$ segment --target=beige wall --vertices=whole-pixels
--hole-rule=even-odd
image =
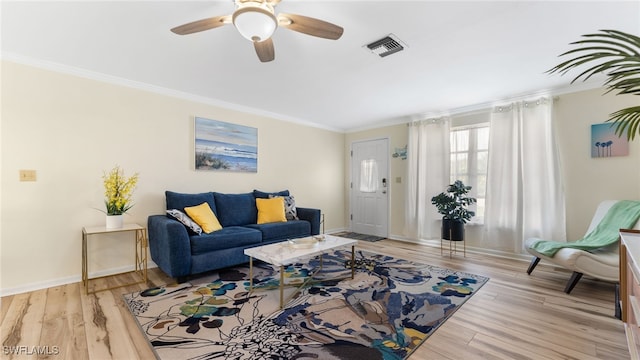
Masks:
[[[218,191],[223,192],[248,192],[255,188],[270,191],[290,189],[299,206],[320,208],[326,214],[326,229],[344,229],[344,134],[240,112],[114,84],[82,78],[4,61],[2,65],[1,157],[0,286],[3,294],[79,280],[81,265],[81,230],[83,226],[104,225],[103,200],[102,174],[118,164],[129,174],[137,171],[141,176],[134,195],[135,205],[124,221],[146,224],[147,215],[164,213],[164,190],[184,192]],[[258,128],[258,173],[242,173],[194,171],[193,159],[194,115]],[[101,273],[130,266],[132,248],[130,236],[96,236],[90,240],[91,260],[90,272]],[[37,170],[37,182],[18,182],[19,169]]]
[[[562,162],[562,167],[564,171],[567,213],[567,240],[575,240],[581,238],[584,234],[599,202],[608,199],[623,199],[640,200],[640,137],[629,144],[629,157],[591,158],[591,125],[605,122],[610,113],[628,107],[638,105],[638,96],[618,96],[610,94],[604,95],[604,89],[594,89],[560,96],[554,107]]]

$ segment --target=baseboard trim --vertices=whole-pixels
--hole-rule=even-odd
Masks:
[[[328,229],[323,233],[330,235],[336,233],[342,232],[344,231],[348,231],[348,229],[344,228],[340,228],[336,229]]]
[[[478,254],[483,255],[489,255],[504,258],[522,261],[527,261],[527,262],[531,260],[531,255],[522,254],[518,254],[484,248],[475,247],[466,245],[466,251],[470,253]],[[398,235],[390,235],[388,239],[423,245],[432,247],[436,248],[440,248],[440,239],[413,239]]]
[[[45,281],[32,283],[12,288],[0,289],[0,297],[15,295],[23,293],[45,289],[53,287],[66,285],[83,281],[80,274],[72,276]],[[107,269],[90,273],[88,277],[94,278],[118,274],[135,270],[135,266],[133,265],[123,266],[123,267]],[[150,260],[148,263],[148,269],[157,267],[157,265]]]

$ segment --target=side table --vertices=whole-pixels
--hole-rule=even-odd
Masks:
[[[137,224],[124,224],[122,228],[112,229],[108,229],[104,226],[96,227],[83,227],[82,232],[82,281],[85,289],[85,293],[89,294],[101,291],[147,282],[147,229]],[[88,271],[87,242],[89,237],[93,235],[112,233],[117,233],[119,232],[131,232],[135,233],[135,270],[132,271],[140,276],[141,280],[135,282],[106,288],[89,292],[89,284],[90,280],[118,275],[114,274],[92,278],[89,278]]]

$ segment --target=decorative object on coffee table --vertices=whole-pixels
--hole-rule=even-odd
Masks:
[[[458,241],[463,241],[464,253],[466,257],[466,246],[464,243],[464,224],[470,220],[476,213],[467,208],[478,201],[474,198],[467,195],[473,187],[464,185],[463,181],[457,180],[452,184],[445,191],[431,198],[432,204],[436,206],[438,212],[443,216],[442,220],[441,243],[441,255],[442,253],[442,240],[446,240],[450,241],[449,251],[450,257],[452,253],[451,242]]]
[[[103,175],[103,179],[105,194],[106,220],[106,229],[115,229],[123,227],[123,214],[127,212],[133,205],[131,201],[132,194],[137,184],[139,175],[136,173],[130,177],[126,177],[122,169],[116,165],[110,172]]]

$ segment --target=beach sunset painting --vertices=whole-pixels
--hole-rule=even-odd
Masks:
[[[257,128],[250,127],[197,117],[195,117],[195,170],[229,171],[242,172],[257,172]]]
[[[603,123],[599,124],[595,124],[591,125],[591,158],[597,158],[619,156],[627,156],[629,153],[629,143],[626,137],[619,137],[615,132],[616,127],[609,123]]]

